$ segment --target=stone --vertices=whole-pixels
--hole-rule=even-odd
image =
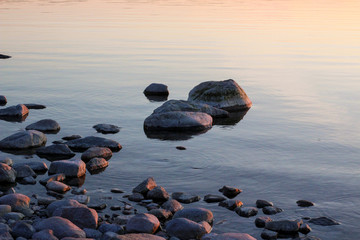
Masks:
[[[181,150],[186,150],[186,147],[182,146],[176,146],[176,149]]]
[[[297,233],[299,230],[301,224],[302,223],[298,221],[284,220],[280,220],[278,221],[272,221],[268,222],[265,224],[265,228],[272,231],[283,233]]]
[[[56,201],[57,201],[57,199],[53,197],[44,197],[38,196],[37,199],[37,204],[39,205],[43,205],[47,206],[52,203]]]
[[[101,211],[105,209],[106,209],[107,205],[108,204],[102,203],[98,203],[100,204],[96,204],[88,205],[88,207],[93,209],[97,211]]]
[[[0,217],[4,216],[6,214],[11,212],[11,207],[12,206],[8,205],[3,204],[5,205],[0,205]]]
[[[61,217],[65,218],[69,220],[80,228],[87,228],[96,229],[98,224],[98,215],[96,211],[96,210],[89,208],[88,207],[79,205],[80,206],[75,206],[65,207],[62,209],[60,217]]]
[[[21,180],[20,178],[18,182],[21,184],[26,185],[34,185],[36,184],[36,180],[35,178],[31,176],[29,176],[22,178]]]
[[[29,130],[35,130],[40,131],[46,133],[56,133],[60,131],[60,126],[55,120],[49,119],[44,119],[29,125],[24,129]]]
[[[235,210],[237,208],[242,206],[244,204],[239,200],[235,200],[231,199],[229,200],[225,200],[221,202],[220,201],[218,205],[226,208],[230,210]]]
[[[150,199],[151,199],[156,202],[164,202],[168,200],[169,199],[169,195],[166,190],[162,187],[161,186],[157,186],[151,190],[147,192],[147,198]]]
[[[201,112],[206,113],[214,118],[222,118],[229,117],[229,113],[227,111],[217,108],[211,106],[207,104],[202,103],[192,102],[181,100],[169,100],[153,111],[154,114],[159,114],[169,112],[179,111],[186,112]]]
[[[126,229],[128,233],[146,233],[153,234],[156,232],[160,225],[160,223],[157,217],[151,214],[143,213],[139,214],[138,214],[133,217],[129,219],[126,225]]]
[[[161,207],[161,208],[171,211],[173,214],[178,211],[183,209],[183,207],[177,200],[173,199],[169,199],[169,200],[162,204]]]
[[[296,202],[298,206],[303,207],[307,207],[314,206],[314,203],[310,201],[306,200],[299,200]]]
[[[9,222],[9,220],[12,220],[16,222],[22,220],[25,216],[25,215],[19,212],[11,212],[6,214],[2,217]]]
[[[200,222],[205,221],[209,223],[210,224],[212,224],[213,220],[213,214],[210,210],[202,208],[186,208],[176,212],[173,217],[174,219],[177,218],[186,218],[195,222]]]
[[[115,152],[122,150],[122,146],[117,142],[116,141],[104,138],[92,136],[87,137],[73,140],[67,142],[67,145],[72,149],[78,151],[84,151],[92,147],[106,147]]]
[[[102,233],[99,231],[95,229],[88,228],[84,228],[83,231],[85,232],[86,236],[86,238],[99,239],[102,237]]]
[[[124,232],[124,231],[123,227],[117,224],[112,224],[104,223],[99,226],[98,230],[103,233],[110,232],[116,233],[119,234],[123,234]]]
[[[118,133],[120,131],[120,127],[114,125],[108,124],[96,124],[98,125],[94,125],[93,128],[98,132],[105,134],[111,134]]]
[[[29,210],[29,208],[30,198],[25,195],[18,193],[11,193],[13,194],[8,194],[1,197],[0,198],[0,204],[10,205],[12,209],[12,211],[22,213],[28,216],[30,208]]]
[[[39,181],[41,184],[46,186],[47,184],[48,183],[52,181],[60,181],[60,182],[64,181],[66,177],[64,173],[61,173],[57,174],[51,175],[47,177],[44,179],[42,179]]]
[[[67,177],[80,177],[86,174],[86,164],[81,160],[77,159],[75,160],[63,160],[52,162],[50,165],[49,172],[48,170],[49,175],[54,174],[63,173]]]
[[[261,234],[261,238],[263,239],[270,240],[274,240],[278,239],[278,233],[274,231],[269,231],[271,230],[264,229],[262,233]]]
[[[166,240],[163,237],[150,234],[144,233],[131,233],[129,234],[119,235],[114,239],[121,240]]]
[[[68,136],[62,137],[62,139],[67,141],[77,139],[79,139],[83,137],[79,135],[72,135]]]
[[[168,96],[169,94],[168,87],[166,85],[158,83],[153,83],[146,87],[143,93],[147,96]]]
[[[71,199],[75,200],[82,204],[86,204],[85,205],[89,203],[90,201],[90,197],[86,195],[74,195],[76,196],[72,196]]]
[[[5,232],[11,232],[11,228],[6,224],[4,223],[0,223],[0,233]]]
[[[49,229],[46,229],[42,230],[33,234],[32,239],[33,240],[58,240],[58,238],[54,236],[53,230]]]
[[[67,145],[63,144],[56,144],[45,147],[42,147],[38,149],[37,149],[36,153],[39,157],[44,158],[45,158],[51,161],[56,160],[60,160],[69,159],[75,156],[75,154]]]
[[[243,89],[232,79],[221,81],[209,81],[201,83],[195,87],[189,92],[188,101],[198,102],[207,104],[217,108],[223,109],[227,111],[234,111],[245,110],[249,109],[252,105],[251,101],[248,97]]]
[[[144,196],[142,194],[138,193],[134,193],[127,198],[131,201],[137,202],[141,202],[144,198]]]
[[[0,183],[15,183],[16,177],[16,171],[10,166],[3,163],[0,163]]]
[[[29,114],[29,110],[28,109],[25,105],[21,104],[19,104],[15,106],[11,106],[3,109],[0,109],[0,119],[11,121],[24,121],[28,115]]]
[[[17,238],[20,237],[22,237],[26,239],[31,239],[32,235],[36,232],[34,227],[31,225],[23,221],[18,221],[12,229],[12,235]]]
[[[78,227],[70,221],[67,219],[56,216],[55,217],[51,217],[40,221],[35,223],[34,226],[37,231],[48,229],[52,230],[55,236],[60,239],[63,238],[68,237],[85,238],[86,236],[85,232]]]
[[[166,224],[166,231],[168,235],[172,237],[176,237],[180,239],[199,239],[204,235],[209,232],[209,228],[201,224],[185,218],[177,218],[170,221]]]
[[[219,202],[226,200],[227,199],[222,196],[210,194],[209,194],[204,197],[204,201],[208,203]]]
[[[96,157],[100,158],[104,158],[105,160],[109,160],[112,156],[112,152],[109,148],[103,147],[94,147],[87,149],[83,154],[82,152],[81,159],[85,162],[87,162],[93,158],[97,158]]]
[[[264,228],[267,222],[273,221],[272,220],[271,218],[266,216],[261,216],[263,217],[259,217],[255,219],[255,223],[256,227],[260,228]]]
[[[307,224],[304,223],[300,225],[299,232],[303,234],[307,234],[312,231],[311,227]]]
[[[263,208],[269,206],[273,206],[273,203],[268,201],[259,199],[259,200],[256,201],[256,207],[259,208]]]
[[[0,149],[23,149],[39,147],[45,145],[47,140],[46,136],[41,132],[34,130],[30,130],[26,131],[22,131],[14,134],[8,137],[7,137],[0,141]]]
[[[61,182],[57,181],[53,181],[49,182],[46,186],[47,189],[53,191],[60,193],[64,193],[70,190],[71,188],[67,185]]]
[[[153,215],[157,217],[160,222],[164,222],[171,218],[173,215],[171,211],[163,209],[153,209],[148,212],[148,213]]]
[[[157,185],[154,179],[155,178],[149,177],[142,182],[131,191],[134,193],[139,193],[143,195],[146,195],[148,191],[149,191],[155,188]]]
[[[12,158],[6,157],[2,159],[0,159],[0,163],[1,163],[5,164],[9,166],[13,166],[13,160],[11,159]]]
[[[173,193],[172,193],[171,197],[176,200],[182,203],[190,204],[189,203],[200,201],[199,200],[201,199],[200,196],[195,195],[182,192],[175,192]]]
[[[26,165],[30,167],[35,173],[38,172],[44,173],[45,172],[49,169],[48,168],[45,162],[37,162],[33,161],[35,162],[30,162],[18,163],[14,164],[14,167],[22,165]]]
[[[16,165],[15,164],[14,169],[16,172],[16,178],[20,178],[19,179],[27,177],[37,177],[37,175],[32,169],[32,168],[27,165]]]
[[[0,232],[0,239],[3,240],[13,240],[13,238],[9,232]]]
[[[212,236],[206,237],[206,236],[211,235],[213,234],[208,234],[203,237],[202,240],[256,240],[256,238],[255,238],[250,235],[246,233],[221,233],[223,234],[217,234]]]
[[[152,114],[144,120],[144,131],[156,131],[160,130],[173,131],[186,131],[199,132],[209,130],[212,126],[213,120],[211,116],[205,113],[199,112],[192,112],[176,111],[172,112],[168,112],[156,114]]]
[[[7,100],[5,96],[4,95],[0,95],[0,105],[3,106],[7,104]],[[0,53],[0,57],[1,59],[1,55]]]
[[[112,188],[111,191],[113,193],[124,193],[124,191],[118,188]]]
[[[1,54],[0,55],[0,59],[7,59],[12,57],[7,55]]]
[[[47,216],[51,217],[52,215],[53,217],[54,212],[57,211],[56,215],[61,215],[61,210],[66,207],[71,207],[84,206],[77,201],[72,199],[65,199],[63,200],[59,200],[52,203],[48,205],[47,209],[46,207]]]
[[[268,207],[263,207],[262,210],[264,214],[269,215],[273,215],[281,212],[284,211],[280,208],[272,206],[266,206]]]
[[[235,197],[242,192],[242,190],[237,188],[227,186],[223,186],[220,190],[219,188],[219,192],[222,192],[224,196],[225,196],[232,199],[233,198]]]
[[[247,217],[247,218],[257,215],[258,211],[258,209],[254,207],[238,207],[240,208],[236,208],[236,210],[235,210],[238,215],[243,217]]]
[[[37,104],[27,103],[28,104],[23,104],[29,109],[45,109],[46,107],[46,106],[41,104]]]
[[[319,217],[317,218],[312,218],[308,221],[311,223],[317,225],[325,226],[340,225],[340,223],[328,217]]]
[[[108,166],[108,162],[103,158],[93,158],[88,162],[86,163],[86,167],[88,170],[90,172],[101,169],[106,168]]]

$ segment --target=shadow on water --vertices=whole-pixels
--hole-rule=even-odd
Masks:
[[[201,131],[194,132],[192,131],[187,131],[161,130],[148,130],[144,129],[145,135],[150,139],[168,140],[173,141],[179,141],[188,140],[192,138],[194,136],[202,134],[208,131],[210,129],[208,129]]]
[[[5,153],[9,153],[15,155],[24,155],[31,156],[35,154],[37,148],[28,148],[26,149],[0,149],[0,151],[4,152]]]
[[[145,95],[147,99],[151,102],[163,102],[168,100],[168,96],[159,96],[149,95]]]
[[[25,121],[26,117],[27,119],[28,114],[21,116],[0,116],[0,120],[2,120],[10,122],[21,122]]]
[[[233,126],[234,126],[242,120],[246,114],[247,114],[248,110],[244,110],[244,111],[231,112],[229,113],[229,117],[225,118],[214,118],[213,123],[213,125]]]

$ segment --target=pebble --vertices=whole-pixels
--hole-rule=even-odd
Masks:
[[[235,210],[238,215],[243,217],[247,217],[247,218],[257,215],[258,211],[258,209],[254,207],[238,207],[240,208],[236,208],[236,210]]]
[[[229,198],[233,198],[235,197],[243,191],[237,188],[227,186],[223,186],[220,190],[219,188],[219,192],[222,192],[224,196],[228,197]]]
[[[176,149],[181,150],[186,150],[186,147],[182,146],[176,146]]]
[[[69,135],[71,136],[66,136],[62,138],[62,139],[66,141],[82,138],[82,136],[78,135]]]
[[[256,218],[255,223],[256,227],[260,228],[264,228],[267,222],[273,221],[272,220],[271,218],[266,216],[263,216],[261,217]]]
[[[273,215],[281,212],[284,211],[280,208],[272,206],[268,206],[263,208],[262,209],[263,213],[267,215]]]
[[[224,207],[230,210],[235,210],[237,208],[242,206],[243,204],[240,200],[236,200],[230,199],[231,200],[226,200],[221,202],[220,201],[218,205],[222,207]]]
[[[137,202],[141,202],[144,198],[144,196],[142,194],[138,193],[134,193],[127,198],[131,201]]]
[[[200,222],[205,221],[209,223],[210,224],[212,224],[213,220],[213,214],[210,210],[203,208],[186,208],[176,212],[173,217],[174,219],[177,218],[186,218],[195,222]]]
[[[271,230],[264,229],[262,233],[261,234],[261,238],[268,240],[274,240],[278,239],[278,233],[274,231],[269,231]]]
[[[256,207],[259,208],[263,208],[269,206],[273,206],[273,203],[265,200],[260,200],[262,199],[256,201]]]
[[[296,202],[298,206],[303,207],[307,207],[314,206],[314,203],[310,201],[306,200],[299,200]]]
[[[124,193],[124,191],[118,188],[112,188],[111,191],[113,193]]]
[[[176,200],[182,203],[186,203],[187,204],[199,201],[201,200],[200,196],[187,193],[181,192],[176,192],[172,193],[171,197]]]
[[[204,197],[204,201],[208,203],[219,202],[226,200],[227,199],[222,196],[210,194],[209,194]]]
[[[105,134],[109,134],[113,133],[111,134],[118,133],[120,131],[120,127],[114,125],[108,124],[96,124],[98,125],[94,125],[93,128],[98,132]]]
[[[168,86],[164,84],[158,83],[153,83],[146,87],[143,93],[147,96],[167,96],[169,95]]]
[[[312,218],[308,221],[311,223],[317,225],[325,226],[340,225],[340,223],[328,217],[319,217],[317,218]]]

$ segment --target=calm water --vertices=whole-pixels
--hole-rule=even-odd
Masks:
[[[34,122],[46,118],[56,119],[63,129],[56,135],[48,135],[48,145],[64,136],[73,134],[102,136],[91,127],[98,123],[111,123],[122,127],[119,134],[105,136],[118,141],[123,145],[123,150],[113,156],[106,171],[97,175],[87,174],[84,186],[88,191],[93,203],[104,201],[110,205],[119,203],[117,194],[112,200],[102,200],[101,196],[111,196],[109,189],[115,187],[124,189],[127,193],[146,177],[151,176],[169,192],[184,191],[204,195],[209,193],[218,194],[217,190],[224,185],[236,186],[244,190],[237,198],[252,207],[257,199],[268,199],[285,210],[273,219],[328,216],[342,223],[338,226],[326,227],[312,225],[312,235],[325,239],[360,239],[360,186],[360,140],[359,136],[360,98],[360,2],[356,0],[342,1],[281,0],[229,1],[85,1],[8,1],[0,0],[0,53],[12,55],[12,59],[0,61],[0,93],[8,97],[8,106],[20,103],[39,103],[48,106],[43,110],[32,110],[24,123],[0,122],[0,139],[8,136]],[[204,134],[180,141],[167,141],[147,138],[143,131],[143,121],[162,102],[150,102],[142,93],[145,87],[154,81],[169,85],[170,99],[187,99],[188,92],[200,82],[233,78],[243,87],[253,102],[253,106],[239,123],[232,125],[217,125]],[[259,239],[261,231],[254,226],[254,218],[246,219],[214,204],[207,204],[201,201],[192,205],[206,207],[214,212],[216,224],[212,232],[247,232]],[[35,192],[45,196],[45,188],[39,185],[31,186],[17,185],[17,191],[26,193]],[[315,202],[316,206],[309,209],[300,209],[295,202],[301,198]],[[28,156],[1,153],[0,157],[10,156],[16,162],[27,161]],[[179,145],[185,146],[187,151],[179,151],[174,148]],[[35,154],[32,160],[41,160]]]

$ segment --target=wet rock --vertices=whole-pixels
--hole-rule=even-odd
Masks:
[[[45,162],[26,162],[22,163],[18,163],[14,164],[14,167],[18,166],[25,165],[29,166],[34,172],[39,172],[43,173],[47,171],[48,169],[48,168]]]
[[[13,240],[13,238],[9,232],[0,232],[0,239],[3,240]]]
[[[11,106],[6,108],[0,109],[0,119],[2,119],[10,121],[21,121],[25,120],[29,112],[28,108],[24,105],[23,104],[19,104],[15,106]]]
[[[72,194],[79,195],[83,195],[87,193],[87,190],[83,188],[73,188],[71,192]]]
[[[30,198],[25,195],[18,193],[14,193],[6,195],[0,197],[0,204],[10,205],[13,211],[22,213],[28,216],[30,212],[28,211],[30,210],[29,208]]]
[[[70,190],[71,188],[67,185],[61,182],[56,181],[53,181],[49,182],[46,186],[47,189],[53,191],[60,193],[64,193]]]
[[[36,154],[40,157],[45,158],[51,161],[54,160],[60,160],[69,159],[75,156],[75,154],[67,145],[63,144],[55,144],[50,146],[44,147],[37,149]]]
[[[202,208],[186,208],[176,212],[173,217],[174,219],[177,218],[186,218],[195,222],[200,222],[205,221],[209,223],[210,224],[212,224],[213,220],[213,213],[209,210]]]
[[[111,191],[113,193],[124,193],[124,191],[120,189],[116,188],[112,188]]]
[[[1,54],[0,55],[0,59],[7,59],[12,57],[7,55]]]
[[[129,219],[133,217],[135,215],[120,215],[118,216],[114,219],[113,223],[121,225],[126,225]]]
[[[163,209],[153,209],[149,211],[149,214],[151,214],[155,216],[159,219],[160,222],[164,222],[171,218],[173,215],[171,211]]]
[[[34,130],[30,130],[26,131],[22,131],[14,134],[8,137],[7,137],[0,141],[0,149],[23,149],[39,147],[46,144],[47,139],[45,135],[41,132]]]
[[[56,201],[57,201],[57,199],[53,197],[44,197],[38,196],[37,199],[37,204],[39,205],[43,205],[47,206],[52,203]]]
[[[146,88],[143,93],[147,96],[168,96],[169,94],[168,87],[166,85],[158,83],[153,83],[146,87]]]
[[[75,160],[62,160],[54,162],[51,163],[48,173],[51,174],[63,173],[67,177],[80,177],[86,174],[86,167],[85,163],[81,160],[77,159]]]
[[[247,217],[247,218],[257,215],[258,211],[258,209],[254,207],[238,207],[240,208],[236,208],[236,210],[235,210],[238,215],[243,217]]]
[[[319,217],[317,218],[312,218],[308,221],[311,223],[317,225],[325,226],[340,225],[340,223],[328,217]]]
[[[299,232],[303,234],[308,234],[312,230],[308,224],[303,223],[303,224],[300,225]]]
[[[211,106],[207,104],[202,103],[192,102],[181,100],[169,100],[159,107],[152,112],[155,114],[159,114],[163,113],[176,111],[189,112],[201,112],[206,113],[211,116],[215,118],[222,118],[227,117],[230,115],[227,111],[217,108]]]
[[[51,217],[55,213],[53,212],[57,211],[59,211],[55,214],[60,215],[62,214],[58,212],[64,208],[67,207],[71,207],[84,206],[77,201],[72,199],[65,199],[63,200],[59,200],[54,202],[49,205],[48,206],[46,210],[47,211],[47,215]]]
[[[314,203],[310,201],[306,200],[299,200],[296,202],[298,206],[303,207],[307,207],[314,206]]]
[[[272,220],[271,218],[266,216],[263,216],[261,217],[256,218],[255,223],[256,227],[260,228],[264,228],[267,222],[273,221]]]
[[[50,175],[49,177],[42,179],[39,181],[42,185],[48,185],[46,184],[52,181],[57,181],[61,182],[64,181],[66,177],[64,173],[60,173],[58,174]]]
[[[176,149],[181,150],[186,150],[186,147],[182,146],[176,146]]]
[[[213,120],[211,116],[205,113],[199,112],[193,112],[176,111],[172,112],[168,112],[156,114],[152,114],[144,120],[144,127],[145,131],[167,130],[170,131],[191,131],[195,132],[209,130],[212,126]]]
[[[62,139],[66,141],[78,139],[82,138],[82,136],[78,135],[69,135],[71,136],[66,136],[62,138]]]
[[[26,185],[35,185],[36,183],[36,179],[34,177],[30,176],[26,177],[25,177],[21,179],[20,178],[18,182],[21,184]]]
[[[96,124],[98,125],[94,125],[93,128],[98,132],[105,134],[118,133],[120,131],[120,127],[114,125],[108,124]]]
[[[0,205],[0,217],[1,217],[10,212],[11,212],[11,206],[9,205]]]
[[[2,106],[6,105],[7,101],[6,97],[4,95],[0,95],[0,106]],[[1,53],[0,55],[1,57]]]
[[[297,221],[285,220],[281,220],[279,221],[272,221],[268,222],[265,224],[265,228],[272,231],[284,233],[297,233],[299,230],[301,223],[302,222]]]
[[[204,201],[208,203],[219,202],[226,200],[227,199],[223,197],[218,195],[209,194],[204,197]]]
[[[13,166],[13,160],[11,158],[7,157],[6,158],[0,159],[0,163],[1,163],[5,164],[9,166]]]
[[[96,157],[100,158],[104,158],[105,160],[109,160],[112,156],[112,152],[109,148],[103,147],[92,147],[87,150],[81,155],[81,159],[85,162],[87,162],[93,158],[97,158]]]
[[[53,230],[47,229],[43,229],[45,230],[42,230],[33,234],[32,239],[35,240],[58,240],[58,238],[54,236]]]
[[[3,217],[5,220],[9,222],[9,220],[12,220],[16,222],[21,220],[25,218],[25,215],[19,212],[12,212],[5,214]]]
[[[123,227],[117,224],[113,224],[103,223],[103,225],[102,223],[98,229],[99,231],[103,233],[110,232],[116,233],[119,234],[123,234],[124,232],[124,231]]]
[[[168,222],[166,226],[166,231],[168,235],[172,237],[176,237],[180,239],[200,239],[202,236],[211,231],[211,227],[205,222],[204,224],[201,224],[185,218],[177,218]],[[207,224],[207,226],[203,225]]]
[[[51,229],[56,237],[60,239],[66,237],[86,238],[86,233],[70,221],[64,218],[59,217],[55,216],[56,217],[51,217],[47,219],[45,219],[35,223],[34,226],[37,231],[39,231],[47,229]]]
[[[201,83],[193,88],[189,93],[188,101],[198,102],[207,104],[217,108],[223,109],[229,111],[236,111],[249,109],[252,105],[251,101],[248,97],[243,89],[233,80],[229,79],[224,81],[209,81]]]
[[[147,233],[152,234],[156,232],[160,225],[160,223],[158,219],[154,215],[145,213],[141,213],[134,216],[135,217],[130,218],[126,225],[126,229],[128,233]]]
[[[31,225],[23,221],[18,221],[12,229],[12,235],[17,238],[20,237],[22,237],[26,239],[31,239],[32,235],[36,232],[34,227]]]
[[[278,233],[274,231],[269,231],[271,230],[264,229],[262,233],[261,234],[261,238],[268,240],[274,240],[278,239]]]
[[[44,105],[38,104],[26,103],[28,104],[23,104],[29,109],[44,109],[47,107]]]
[[[169,200],[162,204],[161,207],[161,208],[171,211],[173,214],[178,211],[183,209],[183,207],[177,200],[173,199],[169,199]]]
[[[121,210],[121,206],[115,205],[116,206],[112,206],[111,205],[110,210],[114,211],[118,211]]]
[[[230,210],[235,210],[237,208],[242,206],[244,204],[239,200],[235,200],[231,199],[229,200],[225,200],[221,202],[219,202],[219,206],[225,207],[226,208]]]
[[[106,147],[113,151],[119,151],[123,148],[122,147],[119,143],[113,140],[108,139],[99,137],[90,136],[88,137],[72,140],[67,142],[67,145],[72,149],[78,151],[84,151],[92,147]]]
[[[88,205],[88,207],[98,211],[102,211],[102,210],[106,209],[107,205],[108,204],[100,203],[98,204],[92,205]]]
[[[11,232],[11,228],[6,224],[4,223],[0,223],[0,233],[5,232]]]
[[[96,211],[96,210],[89,208],[88,207],[79,205],[79,206],[68,207],[64,207],[61,212],[62,213],[58,216],[65,218],[69,220],[80,228],[87,228],[96,229],[98,224],[98,215]]]
[[[257,200],[256,203],[256,207],[259,208],[263,208],[269,206],[273,206],[273,203],[265,200]]]
[[[15,165],[14,168],[17,174],[16,173],[16,178],[21,179],[21,178],[30,177],[37,177],[37,175],[32,169],[32,168],[27,165]]]
[[[149,191],[155,188],[157,185],[154,179],[155,178],[149,177],[142,182],[131,191],[134,193],[139,193],[143,195],[146,195],[148,191]]]
[[[85,205],[89,203],[90,201],[90,197],[86,195],[74,195],[76,196],[72,196],[71,199],[75,200],[82,204],[86,204]]]
[[[102,237],[102,233],[99,231],[94,229],[88,228],[84,228],[83,231],[85,232],[86,236],[86,238],[99,239]]]
[[[272,206],[268,206],[263,208],[262,209],[263,213],[267,215],[273,215],[281,212],[284,211],[280,208]]]
[[[161,186],[157,186],[148,192],[147,193],[147,198],[157,202],[164,202],[168,200],[169,199],[169,195],[166,190],[162,187]]]
[[[88,170],[90,172],[105,168],[108,166],[108,162],[103,158],[93,158],[88,162],[86,163],[86,167]]]
[[[214,234],[214,235],[211,233],[212,234],[208,234],[203,237],[202,240],[256,240],[255,238],[250,235],[246,233],[232,233]],[[208,235],[212,235],[214,236],[211,236],[207,237]]]
[[[227,186],[223,186],[220,190],[219,188],[219,192],[222,192],[224,196],[228,197],[229,198],[233,198],[235,197],[242,192],[242,190],[237,188]]]
[[[142,194],[138,193],[134,193],[127,198],[131,201],[137,202],[141,202],[144,198],[144,196]]]
[[[172,198],[182,203],[190,204],[189,203],[200,201],[199,200],[201,199],[200,196],[195,195],[182,192],[175,192],[171,194]]]
[[[26,130],[35,130],[47,133],[58,133],[56,132],[60,131],[60,126],[55,120],[49,119],[44,119],[29,125],[26,128]]]
[[[16,171],[10,166],[3,163],[0,163],[0,183],[15,183],[16,177]]]

